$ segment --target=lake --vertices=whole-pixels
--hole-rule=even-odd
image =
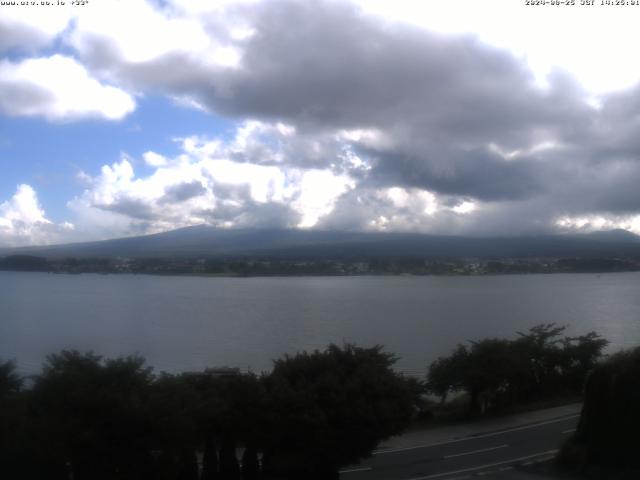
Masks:
[[[197,370],[210,366],[231,366],[258,372],[270,369],[272,360],[288,353],[325,347],[330,343],[352,342],[364,347],[380,344],[400,357],[396,367],[407,374],[424,375],[427,365],[438,356],[447,354],[457,343],[490,336],[514,337],[516,332],[546,321],[567,325],[569,334],[583,334],[593,329],[612,342],[609,351],[640,345],[640,273],[525,275],[466,277],[403,276],[222,278],[132,275],[65,275],[0,272],[0,359],[16,359],[21,373],[37,373],[46,355],[69,347],[111,356],[141,353],[157,371]]]

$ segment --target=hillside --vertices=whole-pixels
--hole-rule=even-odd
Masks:
[[[203,226],[195,226],[152,235],[93,242],[0,250],[0,255],[28,254],[51,258],[186,258],[205,257],[212,258],[235,257],[239,258],[322,259],[406,258],[410,257],[433,258],[521,258],[550,257],[613,258],[617,257],[640,258],[640,237],[629,232],[620,230],[579,235],[554,235],[523,237],[475,237],[445,236],[399,233],[349,232],[282,229],[245,229],[229,230]]]

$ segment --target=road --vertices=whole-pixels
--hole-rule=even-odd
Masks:
[[[377,450],[370,458],[358,465],[341,470],[341,480],[447,480],[468,478],[480,475],[495,478],[516,478],[514,467],[547,460],[553,457],[562,443],[575,428],[579,417],[578,412],[565,414],[526,424],[495,430],[481,432],[464,437]]]

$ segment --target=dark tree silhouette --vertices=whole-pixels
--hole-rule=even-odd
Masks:
[[[266,379],[270,402],[271,422],[269,445],[265,449],[263,461],[266,473],[281,478],[338,478],[338,468],[368,456],[381,440],[399,432],[409,424],[419,399],[419,386],[390,369],[396,359],[393,355],[383,352],[381,347],[359,348],[353,345],[337,346],[332,344],[326,350],[287,356],[275,362],[273,372]]]
[[[519,337],[514,340],[498,339],[487,339],[470,342],[470,346],[458,345],[450,356],[437,358],[429,367],[427,387],[430,392],[445,399],[448,393],[455,391],[465,391],[469,396],[469,411],[473,414],[480,414],[487,410],[552,396],[561,393],[580,393],[588,372],[594,368],[608,342],[593,332],[577,337],[560,337],[566,328],[550,323],[535,326],[526,333],[518,332]]]
[[[75,480],[137,477],[144,478],[150,469],[150,418],[148,414],[148,387],[152,379],[150,369],[144,367],[144,360],[137,356],[105,361],[99,356],[71,351],[64,351],[59,354],[48,357],[42,373],[36,380],[32,392],[34,414],[41,436],[48,441],[43,446],[42,457],[51,456],[64,465],[69,465]]]
[[[204,445],[203,460],[201,479],[204,480],[217,480],[220,478],[218,472],[218,459],[216,445],[211,435],[209,435],[205,441]]]
[[[275,362],[273,373],[260,377],[222,369],[193,373],[153,375],[140,356],[106,359],[92,353],[65,351],[48,357],[41,374],[35,377],[31,389],[25,391],[12,363],[0,363],[0,438],[0,474],[12,479],[91,480],[253,480],[266,477],[319,479],[337,478],[339,468],[370,454],[379,441],[402,430],[412,418],[421,392],[420,383],[405,378],[390,369],[396,358],[377,347],[367,349],[348,345],[341,348],[333,345],[324,351],[287,356]],[[237,456],[242,451],[242,467]]]
[[[429,366],[427,387],[430,392],[441,398],[441,403],[445,402],[449,393],[464,388],[464,377],[469,353],[467,348],[463,345],[458,345],[449,357],[440,357]]]
[[[572,438],[568,440],[561,452],[559,459],[562,464],[591,473],[592,478],[633,479],[640,478],[640,444],[638,437],[640,426],[640,347],[631,350],[617,353],[593,370],[588,379],[585,390],[583,409],[577,429]]]
[[[258,458],[258,452],[256,447],[252,445],[248,445],[245,449],[242,456],[242,476],[243,480],[258,480],[260,475],[260,470]]]
[[[22,391],[23,379],[15,372],[15,361],[0,362],[0,477],[13,478],[18,476],[20,470],[24,468],[22,464],[26,459],[25,445],[26,439],[24,435],[24,405]]]

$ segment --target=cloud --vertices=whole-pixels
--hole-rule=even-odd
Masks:
[[[36,193],[30,185],[22,184],[17,187],[16,193],[8,200],[0,204],[0,245],[9,246],[43,244],[52,243],[67,239],[74,226],[67,222],[57,225],[45,217],[45,213],[39,203]]]
[[[99,174],[94,176],[81,173],[89,188],[68,203],[69,208],[75,213],[78,230],[93,238],[100,237],[104,232],[104,225],[108,225],[111,234],[124,235],[155,232],[192,225],[207,224],[228,228],[271,226],[288,227],[313,227],[322,217],[331,213],[338,198],[356,184],[343,168],[314,168],[302,159],[297,159],[303,168],[287,157],[296,149],[278,143],[272,138],[265,137],[265,132],[285,132],[289,137],[294,135],[281,125],[268,125],[253,121],[239,126],[236,137],[227,140],[192,137],[180,139],[181,153],[172,158],[151,151],[144,154],[147,165],[151,165],[148,159],[163,158],[163,162],[157,162],[150,175],[138,175],[134,169],[133,160],[126,156],[113,164],[103,166]],[[255,136],[260,137],[273,156],[281,160],[262,163],[252,163],[253,155],[237,157],[238,145],[243,142],[250,144],[257,142]]]
[[[507,0],[487,0],[480,2],[473,0],[458,0],[452,3],[440,2],[417,2],[413,0],[354,0],[366,10],[380,15],[388,21],[392,19],[407,22],[427,29],[458,34],[472,31],[492,45],[518,52],[532,68],[541,84],[545,84],[548,73],[556,64],[568,68],[592,91],[601,93],[627,87],[637,82],[640,78],[637,62],[631,59],[632,47],[638,36],[635,17],[617,9],[597,8],[559,9],[552,16],[547,9],[532,9],[524,3]],[[573,41],[566,41],[568,34]]]
[[[15,50],[23,52],[34,52],[52,43],[67,27],[72,17],[72,11],[68,8],[62,7],[45,9],[38,5],[31,7],[23,6],[17,7],[6,6],[2,11],[0,18],[0,52],[11,50]]]
[[[96,48],[108,54],[115,59],[132,64],[146,62],[160,57],[171,52],[181,52],[187,54],[203,51],[211,46],[211,40],[199,21],[183,16],[174,15],[168,8],[159,8],[157,4],[141,0],[114,0],[98,3],[77,13],[73,30],[69,34],[66,39],[82,56],[98,53]],[[141,25],[144,33],[141,35]]]
[[[73,120],[89,117],[96,117],[111,120],[121,119],[136,108],[134,99],[121,89],[103,84],[92,78],[84,67],[72,58],[57,54],[50,57],[37,58],[14,62],[7,60],[0,61],[0,110],[8,116],[43,116],[50,120]]]
[[[298,157],[319,167],[327,167],[341,151],[369,158],[371,181],[389,186],[400,184],[446,194],[456,194],[486,200],[524,198],[544,191],[544,179],[538,173],[538,160],[523,157],[511,162],[491,149],[492,145],[504,151],[529,150],[542,142],[559,141],[581,126],[587,126],[592,113],[580,87],[561,71],[550,77],[548,89],[541,89],[528,65],[508,52],[485,45],[472,36],[438,34],[400,24],[386,24],[347,2],[278,0],[235,9],[234,19],[242,18],[254,33],[237,41],[215,15],[187,18],[200,26],[193,31],[206,32],[208,40],[191,41],[188,48],[169,45],[138,55],[124,53],[138,51],[134,42],[127,50],[117,28],[79,24],[71,37],[81,56],[98,72],[107,73],[133,90],[159,89],[175,97],[191,99],[193,103],[229,117],[262,119],[261,127],[283,125],[295,132],[259,132],[302,154]],[[253,134],[254,143],[238,143],[234,158],[260,163],[281,161],[273,155],[271,145]],[[375,131],[387,140],[381,144],[341,139],[331,142],[326,138],[339,136],[341,131]],[[239,51],[239,65],[215,63],[217,42]],[[151,24],[179,29],[176,19],[169,17],[166,11],[145,9]],[[297,161],[295,155],[287,155],[288,160]]]
[[[207,190],[199,181],[195,181],[172,185],[165,190],[165,194],[161,201],[164,203],[179,203],[205,194]]]
[[[160,167],[168,164],[168,160],[164,157],[152,151],[148,151],[143,154],[143,158],[146,164],[152,167]]]
[[[68,204],[91,235],[151,232],[199,223],[230,227],[271,224],[292,227],[395,230],[474,234],[525,233],[618,226],[640,229],[635,219],[640,211],[640,139],[640,87],[595,96],[568,73],[556,67],[542,82],[524,58],[469,34],[444,34],[374,16],[351,2],[332,0],[300,1],[150,2],[131,0],[125,5],[104,2],[77,12],[60,39],[77,58],[59,56],[0,62],[0,109],[10,115],[42,115],[55,121],[93,116],[120,119],[135,107],[132,94],[160,93],[183,105],[211,112],[237,122],[233,138],[192,136],[181,139],[179,155],[148,151],[142,157],[147,175],[134,170],[135,161],[126,156],[89,177],[90,186]]]

